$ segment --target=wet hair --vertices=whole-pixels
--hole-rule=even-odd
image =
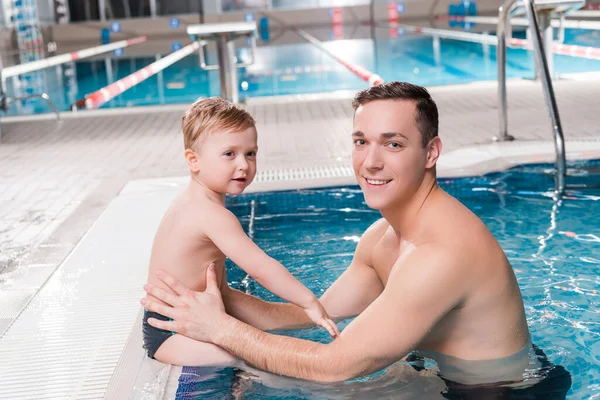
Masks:
[[[438,136],[439,122],[439,118],[437,106],[431,97],[428,91],[423,87],[405,82],[391,82],[374,86],[359,92],[355,95],[352,103],[354,110],[363,105],[376,100],[400,100],[411,101],[416,105],[415,122],[422,137],[423,148],[427,146],[431,139]]]
[[[200,144],[207,133],[218,131],[241,131],[255,126],[256,122],[249,112],[237,105],[218,97],[207,98],[199,99],[195,102],[187,109],[182,118],[182,127],[185,149],[190,149]]]

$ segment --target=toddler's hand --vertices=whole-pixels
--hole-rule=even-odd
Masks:
[[[305,311],[308,316],[315,324],[324,328],[328,331],[330,335],[334,338],[340,335],[340,333],[334,321],[330,318],[325,310],[319,301],[317,300],[312,307],[305,309]]]

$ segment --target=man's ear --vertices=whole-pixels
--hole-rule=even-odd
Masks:
[[[191,149],[186,149],[184,153],[188,166],[190,170],[191,171],[195,173],[199,172],[198,157],[195,151]]]
[[[426,168],[432,168],[435,166],[438,159],[441,153],[442,149],[442,143],[440,137],[434,137],[429,143],[427,147],[427,159]]]

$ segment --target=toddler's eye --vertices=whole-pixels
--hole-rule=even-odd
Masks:
[[[228,151],[224,153],[225,156],[230,157],[235,156],[235,153],[232,151]]]

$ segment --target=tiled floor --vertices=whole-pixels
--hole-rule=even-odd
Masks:
[[[60,122],[45,118],[29,121],[6,119],[2,120],[2,141],[0,145],[0,269],[0,334],[17,315],[20,307],[45,280],[124,185],[129,180],[187,175],[182,153],[182,142],[179,124],[185,105],[166,108],[151,108],[125,112],[109,110],[68,115]],[[247,105],[259,123],[259,170],[264,171],[321,166],[347,167],[350,157],[352,119],[351,92],[324,96],[289,97],[253,100]],[[499,127],[495,83],[479,83],[470,85],[430,88],[440,110],[440,132],[446,152],[468,146],[488,143]],[[597,103],[600,81],[563,81],[554,82],[565,134],[568,139],[594,139],[600,136],[597,126]],[[509,83],[509,131],[519,140],[552,140],[551,126],[539,82],[513,81]],[[37,280],[24,281],[31,271],[37,271]]]

